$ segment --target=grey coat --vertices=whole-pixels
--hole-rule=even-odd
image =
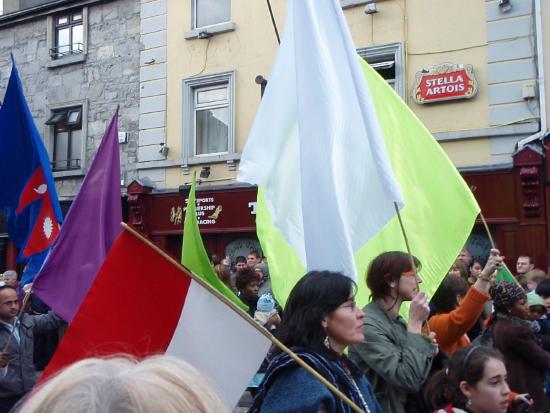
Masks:
[[[376,300],[369,304],[363,309],[365,314],[364,323],[365,343],[350,346],[349,357],[361,367],[374,388],[375,393],[384,413],[405,413],[405,405],[408,393],[417,393],[428,377],[433,359],[435,355],[434,348],[426,338],[419,334],[408,333],[406,323],[400,316],[394,321]]]
[[[20,321],[20,343],[13,337],[7,350],[10,354],[10,360],[8,365],[6,374],[4,376],[4,369],[0,369],[0,397],[9,397],[23,394],[28,392],[34,385],[36,381],[36,375],[33,360],[33,347],[34,335],[44,331],[57,329],[64,321],[51,311],[46,314],[38,315],[34,315],[22,314]],[[4,325],[0,324],[0,350],[4,348],[7,342],[10,332]]]

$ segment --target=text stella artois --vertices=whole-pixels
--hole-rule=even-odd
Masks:
[[[446,63],[427,68],[417,73],[413,97],[416,102],[421,104],[445,100],[471,98],[477,93],[477,83],[473,73],[473,69],[471,65],[461,65]]]
[[[464,92],[466,89],[463,76],[459,74],[460,75],[453,75],[436,78],[428,79],[426,81],[426,96],[438,95],[448,93]]]

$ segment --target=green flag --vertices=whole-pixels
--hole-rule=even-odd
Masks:
[[[509,270],[507,266],[503,266],[505,267],[501,268],[497,271],[496,278],[496,283],[509,282],[519,284],[517,280]]]
[[[420,288],[430,296],[434,293],[467,240],[479,211],[475,198],[455,167],[440,146],[411,110],[379,74],[361,59],[361,65],[376,112],[393,171],[403,195],[404,203],[401,214],[412,252],[422,263],[420,274],[423,281]],[[257,215],[257,233],[263,250],[268,258],[273,289],[278,301],[284,304],[293,286],[306,271],[296,252],[273,224],[273,220],[266,205],[264,192],[261,187],[258,192]],[[355,253],[358,289],[357,300],[361,306],[369,302],[369,292],[364,279],[369,262],[382,252],[396,250],[407,251],[397,217],[395,217]],[[363,205],[366,212],[370,205]]]
[[[218,278],[211,265],[201,237],[196,215],[196,200],[195,196],[196,180],[196,173],[193,173],[193,182],[189,194],[184,223],[183,238],[181,263],[186,267],[199,276],[242,309],[248,312],[248,307],[237,297],[233,291]]]

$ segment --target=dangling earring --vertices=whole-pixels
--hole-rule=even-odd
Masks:
[[[472,405],[472,400],[470,399],[468,399],[466,405],[466,406],[470,408]]]
[[[326,348],[330,350],[331,348],[328,335],[327,335],[324,340],[323,343]]]

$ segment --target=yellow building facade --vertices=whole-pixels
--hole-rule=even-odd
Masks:
[[[514,148],[509,138],[504,138],[508,145],[496,142],[491,136],[506,137],[513,131],[514,141],[536,132],[537,105],[526,101],[510,100],[493,104],[490,100],[491,86],[502,82],[489,79],[490,66],[507,65],[509,58],[488,56],[491,45],[490,31],[503,17],[528,24],[532,23],[532,7],[510,11],[518,15],[505,14],[499,11],[498,1],[482,2],[469,0],[461,2],[430,0],[394,1],[387,0],[374,3],[377,13],[365,13],[366,1],[343,1],[344,12],[358,50],[398,44],[401,48],[394,64],[402,85],[401,95],[430,131],[440,140],[443,147],[458,167],[485,166],[508,162]],[[166,0],[166,122],[165,143],[170,149],[165,159],[174,163],[173,167],[167,166],[164,188],[175,188],[187,181],[187,173],[206,164],[212,168],[210,182],[229,182],[235,177],[239,154],[244,146],[260,100],[260,87],[254,80],[258,74],[268,78],[277,50],[277,42],[267,4],[263,2],[226,1],[228,21],[196,28],[194,20],[201,10],[194,11],[194,5],[201,1],[186,2]],[[185,99],[184,81],[191,79],[206,80],[190,88],[208,86],[208,76],[231,72],[232,93],[229,147],[230,156],[205,157],[192,159],[184,153],[195,149],[185,144],[187,123],[194,121],[185,105],[193,103]],[[421,105],[415,104],[412,98],[416,72],[444,62],[472,65],[480,89],[474,98]],[[271,5],[279,32],[283,32],[287,0],[272,0]],[[500,125],[498,115],[491,119],[491,110],[499,105],[502,112],[507,104],[512,112],[522,105],[515,119],[504,116]],[[519,89],[536,78],[513,79]],[[531,118],[522,112],[534,111]],[[532,55],[523,59],[534,61]],[[510,60],[517,61],[517,57],[511,55]],[[508,127],[508,131],[497,131]],[[520,50],[516,55],[523,56]],[[510,45],[517,48],[522,45]]]
[[[546,133],[548,91],[544,86],[544,74],[549,75],[550,68],[542,59],[544,47],[550,44],[550,29],[542,27],[542,21],[550,19],[550,5],[540,0],[495,0],[454,2],[449,0],[340,0],[358,52],[386,78],[438,141],[472,187],[479,186],[484,191],[492,185],[487,177],[501,171],[518,177],[520,173],[514,155],[524,147],[535,144],[534,152],[543,159],[541,140]],[[202,174],[200,190],[240,187],[236,179],[240,157],[261,99],[260,76],[268,80],[279,47],[268,4],[279,32],[283,33],[288,0],[254,1],[232,0],[142,0],[142,39],[140,119],[140,138],[138,154],[138,170],[145,183],[157,191],[177,192],[190,183],[192,171]],[[461,68],[472,67],[478,90],[473,97],[420,104],[415,100],[417,75],[421,72],[429,73],[445,63]],[[533,214],[521,210],[522,201],[515,178],[510,178],[510,186],[502,190],[511,196],[510,209],[500,215],[517,224]],[[488,212],[498,239],[505,237],[499,211]],[[541,257],[549,238],[545,229],[544,240],[534,248]],[[542,211],[535,220],[547,222]],[[543,174],[543,164],[539,163],[537,173]],[[478,200],[485,210],[484,200],[479,196]]]

